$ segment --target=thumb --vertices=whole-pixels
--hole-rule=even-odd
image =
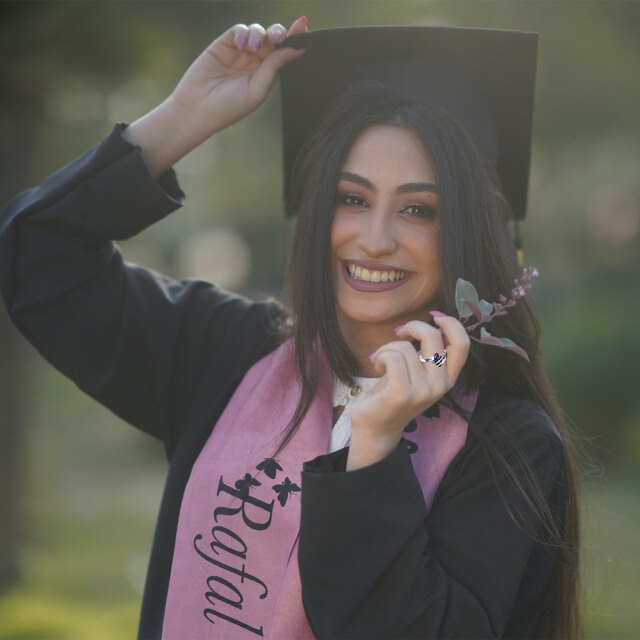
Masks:
[[[255,86],[256,91],[260,94],[265,96],[272,87],[277,79],[277,72],[287,63],[298,58],[305,53],[305,49],[283,48],[273,51],[264,59],[259,68],[255,73],[251,81]]]

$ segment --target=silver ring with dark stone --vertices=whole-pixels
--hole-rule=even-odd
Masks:
[[[440,368],[447,358],[448,355],[446,349],[445,349],[441,355],[436,352],[432,357],[425,358],[419,351],[418,355],[421,362],[426,363],[431,363],[436,364]]]

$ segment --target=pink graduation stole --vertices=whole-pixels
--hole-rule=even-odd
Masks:
[[[182,499],[165,610],[162,639],[222,638],[226,640],[256,638],[310,640],[314,637],[303,609],[298,561],[298,539],[301,511],[302,463],[329,451],[332,422],[333,376],[324,353],[320,350],[320,381],[318,392],[297,432],[275,460],[270,457],[295,409],[301,391],[293,355],[292,338],[253,365],[238,386],[194,464]],[[401,436],[409,442],[412,463],[429,511],[437,488],[450,462],[466,442],[467,423],[453,412],[437,404],[424,416],[420,414]],[[458,398],[469,412],[475,407],[478,391]]]

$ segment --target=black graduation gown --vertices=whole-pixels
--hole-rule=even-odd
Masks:
[[[116,241],[131,237],[182,206],[185,198],[172,168],[155,180],[146,168],[139,149],[123,138],[124,123],[118,123],[100,142],[37,186],[15,195],[0,213],[0,293],[13,322],[45,359],[111,412],[164,443],[169,465],[150,558],[139,628],[139,638],[160,638],[181,498],[192,466],[228,400],[250,366],[277,346],[270,326],[279,308],[273,300],[254,301],[198,279],[176,280],[148,268],[124,261]],[[486,459],[474,431],[489,420],[497,420],[519,440],[519,451],[506,452],[510,460],[521,454],[529,457],[543,493],[560,525],[566,496],[562,440],[548,415],[536,402],[504,395],[488,395],[481,390],[466,443],[447,469],[428,514],[404,441],[382,461],[354,471],[344,472],[348,447],[304,462],[299,559],[305,612],[317,638],[473,638],[534,637],[529,625],[558,555],[533,541],[508,515],[498,488],[509,483]],[[525,510],[525,518],[536,528],[530,512]]]

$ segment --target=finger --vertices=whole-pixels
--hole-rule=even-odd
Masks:
[[[403,341],[395,341],[382,346],[376,351],[372,361],[374,361],[377,355],[389,350],[400,352],[404,358],[409,378],[410,386],[418,392],[427,392],[429,387],[429,377],[423,365],[419,359],[418,354],[411,342],[405,340]]]
[[[402,339],[415,339],[422,342],[423,339],[430,340],[433,346],[444,346],[444,335],[437,326],[435,327],[425,322],[418,320],[412,320],[395,330],[396,335]],[[425,344],[425,348],[431,348],[430,344]]]
[[[231,31],[233,38],[233,45],[238,51],[242,51],[247,42],[249,38],[249,27],[245,24],[237,24],[231,27]]]
[[[410,394],[411,388],[411,381],[405,357],[402,353],[391,348],[382,349],[373,359],[375,369],[380,373],[387,376],[387,385],[390,392],[397,397],[400,403],[404,403]]]
[[[258,53],[262,47],[263,43],[265,39],[266,32],[264,28],[258,23],[253,23],[249,25],[249,30],[247,46],[249,50],[255,52],[253,53]]]
[[[447,349],[447,358],[442,365],[438,366],[432,362],[422,362],[418,359],[422,367],[429,373],[434,389],[444,385],[443,393],[447,392],[453,385],[457,376],[454,369],[454,363],[458,349],[457,345],[451,345],[446,336],[439,328],[418,320],[412,320],[397,330],[396,334],[399,338],[414,339],[420,341],[420,352],[424,358],[431,358],[437,353],[441,355]],[[448,361],[453,355],[452,362]],[[432,376],[437,373],[436,379]]]
[[[274,23],[268,27],[267,31],[266,31],[269,41],[273,44],[281,42],[286,37],[287,33],[285,28],[282,24],[278,23]]]
[[[278,79],[278,72],[281,67],[304,54],[304,49],[297,50],[287,47],[282,48],[271,51],[262,61],[250,81],[252,88],[258,95],[265,95],[274,85]],[[258,55],[263,55],[261,51]]]
[[[415,320],[408,323],[396,332],[397,337],[407,340],[417,340],[420,344],[420,351],[426,357],[431,355],[435,352],[441,353],[446,347],[444,335],[438,327],[434,327],[424,322]]]
[[[300,17],[293,22],[287,34],[287,36],[293,35],[297,33],[303,33],[308,31],[308,27],[304,20]]]
[[[465,328],[457,318],[451,316],[443,315],[444,316],[434,317],[434,320],[444,335],[444,340],[448,354],[447,360],[444,364],[448,369],[450,380],[455,381],[460,373],[467,359],[470,348],[470,338]]]
[[[446,316],[434,317],[434,320],[444,335],[445,339],[445,343],[449,345],[449,349],[452,350],[452,355],[450,369],[456,378],[462,369],[467,359],[471,344],[469,336],[465,328],[456,317]]]
[[[274,46],[276,53],[270,52],[264,58],[263,66],[268,62],[270,66],[265,73],[269,77],[261,82],[267,83],[270,89],[278,78],[277,74],[280,68],[289,62],[291,62],[305,53],[305,49],[290,47],[285,47],[275,48],[280,42],[276,42]],[[302,16],[294,21],[286,35],[286,37],[300,33],[304,33],[308,31],[307,24]],[[258,53],[262,56],[262,50]],[[269,57],[273,57],[273,60]]]

